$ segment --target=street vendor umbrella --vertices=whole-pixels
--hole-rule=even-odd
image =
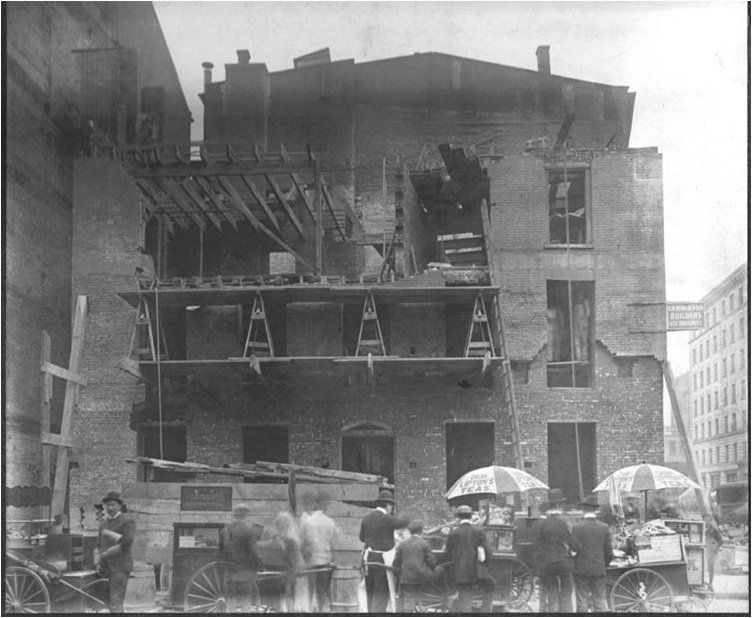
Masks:
[[[685,487],[687,488],[702,489],[698,484],[676,470],[652,464],[643,463],[638,465],[629,466],[616,471],[599,484],[593,491],[607,491],[614,488],[621,492],[634,492],[641,491],[645,492],[645,507],[647,513],[647,491],[654,490]]]
[[[467,472],[455,482],[445,495],[447,500],[469,495],[486,494],[492,494],[496,495],[506,493],[525,492],[532,489],[547,489],[549,487],[536,478],[520,469],[500,466],[488,466]]]

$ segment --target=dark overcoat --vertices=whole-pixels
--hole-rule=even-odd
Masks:
[[[576,553],[574,560],[574,573],[586,577],[598,577],[606,575],[606,568],[613,558],[610,530],[606,524],[594,518],[587,518],[573,526],[572,533],[572,548]]]

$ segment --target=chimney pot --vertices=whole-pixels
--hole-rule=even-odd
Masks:
[[[542,45],[537,48],[536,52],[537,60],[538,72],[545,75],[551,75],[550,58],[550,46],[546,45]]]
[[[238,64],[246,64],[246,65],[250,63],[250,52],[246,48],[241,50],[237,50]]]
[[[210,84],[212,80],[212,70],[214,66],[212,62],[202,62],[202,66],[204,70],[204,85]]]

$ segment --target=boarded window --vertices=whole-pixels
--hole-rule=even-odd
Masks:
[[[549,243],[554,244],[584,244],[588,242],[588,214],[586,190],[586,170],[555,170],[548,173],[549,200]]]
[[[552,488],[560,488],[570,503],[575,503],[592,492],[596,482],[596,456],[595,423],[548,423],[548,485]]]
[[[547,281],[548,346],[547,383],[548,387],[590,387],[592,380],[592,360],[593,306],[594,286],[592,282]]]

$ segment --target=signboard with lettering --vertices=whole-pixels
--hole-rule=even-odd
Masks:
[[[699,330],[704,327],[704,308],[701,303],[681,302],[670,302],[666,304],[667,331]]]
[[[181,488],[180,511],[232,511],[232,486],[215,486],[183,485]]]

